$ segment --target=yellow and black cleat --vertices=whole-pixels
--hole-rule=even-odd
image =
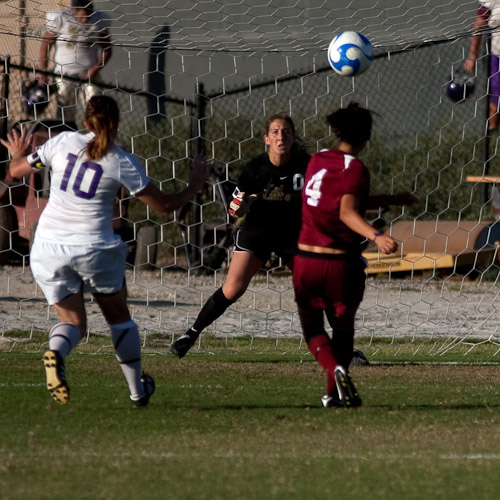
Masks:
[[[69,402],[69,388],[67,384],[65,373],[64,362],[60,355],[57,351],[47,350],[44,355],[43,360],[46,373],[46,377],[47,389],[55,401],[63,406]]]

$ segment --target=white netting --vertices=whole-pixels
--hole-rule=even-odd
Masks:
[[[146,210],[125,195],[121,203],[121,232],[132,248],[128,275],[131,307],[149,346],[163,345],[190,325],[203,303],[224,280],[231,247],[231,226],[225,212],[226,199],[243,163],[265,149],[262,139],[265,116],[283,110],[291,115],[311,152],[334,145],[324,114],[354,99],[377,112],[374,136],[363,158],[371,171],[374,191],[392,193],[409,190],[418,196],[422,203],[409,209],[392,208],[377,220],[402,241],[398,256],[389,265],[371,254],[366,294],[357,320],[357,336],[415,342],[417,351],[430,337],[433,351],[442,352],[473,337],[496,344],[498,337],[496,241],[500,239],[490,208],[491,189],[487,184],[468,182],[466,177],[497,173],[496,137],[486,135],[487,99],[486,58],[484,50],[478,62],[474,94],[466,101],[455,103],[447,98],[446,87],[452,73],[463,66],[478,5],[477,1],[273,1],[142,1],[130,2],[94,2],[94,7],[110,17],[113,55],[101,73],[101,88],[118,100],[122,113],[119,141],[143,160],[149,174],[166,190],[177,190],[187,178],[187,171],[196,152],[203,151],[217,167],[209,188],[181,213],[163,218]],[[49,328],[56,320],[32,280],[28,264],[28,243],[32,210],[22,205],[27,192],[31,193],[31,207],[36,207],[48,190],[43,182],[31,187],[3,183],[0,211],[0,316],[4,340],[14,328],[30,334],[15,333],[21,340]],[[21,119],[29,125],[55,117],[57,109],[53,92],[49,107],[34,117],[22,110],[23,88],[34,78],[45,13],[65,3],[20,1],[1,2],[3,132]],[[272,259],[239,301],[207,331],[229,336],[300,337],[290,275]],[[336,76],[328,67],[325,50],[334,34],[346,30],[360,30],[374,43],[376,58],[367,72],[353,79]],[[93,305],[89,305],[89,331],[106,333],[104,322]],[[81,109],[76,124],[81,127]]]
[[[153,41],[160,27],[167,27],[169,47],[176,50],[255,51],[282,51],[297,52],[324,50],[335,32],[348,30],[361,31],[377,46],[385,49],[406,48],[412,44],[459,37],[470,31],[478,2],[463,0],[420,1],[408,0],[343,1],[321,0],[265,0],[252,2],[241,0],[232,1],[198,0],[149,1],[138,0],[134,2],[93,1],[94,8],[107,14],[112,21],[111,35],[117,46],[148,50],[155,45],[163,46],[164,41]],[[50,8],[67,5],[68,2],[21,1],[3,1],[0,29],[3,33],[18,33],[22,28],[28,37],[38,38],[42,34],[44,13]]]

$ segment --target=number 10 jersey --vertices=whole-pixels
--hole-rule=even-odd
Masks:
[[[110,152],[100,159],[92,161],[87,159],[85,148],[89,141],[94,137],[93,133],[82,134],[75,132],[62,132],[36,149],[43,165],[51,170],[51,180],[49,201],[41,216],[37,227],[36,238],[68,245],[95,245],[100,248],[117,245],[119,238],[113,231],[112,223],[114,200],[122,185],[133,195],[145,188],[149,180],[140,162],[131,154],[118,147],[114,147]]]

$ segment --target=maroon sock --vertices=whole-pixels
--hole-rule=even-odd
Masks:
[[[328,374],[328,385],[330,385],[330,378],[333,378],[335,368],[338,364],[334,356],[331,341],[326,333],[314,336],[309,342],[308,345],[310,351],[320,365]]]

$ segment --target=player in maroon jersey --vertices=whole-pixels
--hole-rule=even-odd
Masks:
[[[354,323],[355,315],[363,296],[365,284],[365,263],[361,256],[362,242],[368,239],[374,242],[382,253],[387,254],[397,251],[398,245],[390,236],[380,233],[364,219],[365,209],[380,205],[413,203],[417,199],[407,193],[393,196],[369,197],[370,173],[358,157],[371,136],[372,122],[371,112],[355,103],[350,103],[347,108],[340,109],[328,116],[327,120],[340,143],[337,149],[320,152],[312,156],[307,168],[302,209],[302,227],[298,242],[298,254],[294,259],[293,277],[296,300],[303,333],[311,353],[328,374],[327,392],[322,399],[323,406],[357,407],[361,405],[361,400],[348,373],[353,351]],[[331,339],[324,328],[324,312],[333,331]]]
[[[264,139],[268,151],[255,157],[246,164],[241,173],[228,212],[235,218],[247,215],[235,236],[235,246],[225,283],[206,302],[192,326],[171,345],[171,352],[181,359],[187,353],[203,330],[223,314],[229,306],[242,296],[254,276],[274,251],[291,269],[301,222],[301,194],[304,184],[304,175],[310,156],[305,152],[296,135],[294,123],[289,116],[279,113],[267,118]]]

